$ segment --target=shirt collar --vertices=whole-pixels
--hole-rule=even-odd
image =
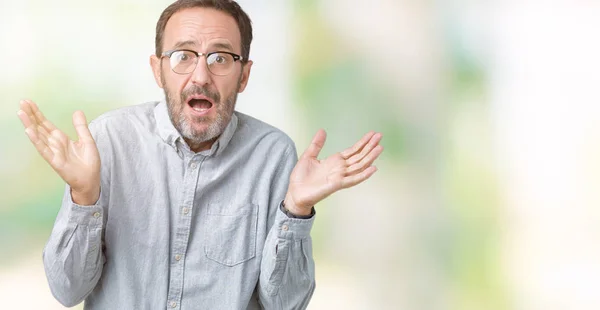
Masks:
[[[165,143],[169,145],[179,152],[179,148],[183,146],[189,150],[189,148],[180,134],[174,126],[169,115],[166,101],[162,100],[154,109],[154,113],[156,121],[158,133]],[[204,156],[216,156],[222,153],[231,140],[237,128],[238,122],[238,118],[235,112],[233,112],[229,123],[223,132],[217,140],[212,146],[211,149],[197,153]]]
[[[176,140],[180,137],[179,133],[173,125],[171,120],[169,116],[168,109],[165,101],[163,100],[156,106],[154,110],[154,114],[156,122],[158,134],[162,138],[164,142],[177,149]]]

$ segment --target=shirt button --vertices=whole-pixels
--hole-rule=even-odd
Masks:
[[[100,217],[100,213],[98,212],[96,212],[92,215],[96,218],[99,218]]]
[[[178,304],[174,301],[173,300],[170,304],[171,308],[175,308],[177,305]]]
[[[282,225],[282,230],[284,231],[288,231],[289,229],[288,225]]]
[[[196,169],[197,165],[196,163],[193,163],[190,165],[191,169]]]
[[[185,206],[182,210],[183,214],[186,215],[189,213],[189,209],[186,207]]]
[[[180,261],[181,257],[181,255],[177,254],[176,256],[175,254],[175,259],[176,261]]]

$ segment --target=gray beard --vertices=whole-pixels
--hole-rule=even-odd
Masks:
[[[183,91],[180,100],[176,100],[165,87],[164,91],[170,118],[174,126],[180,134],[186,141],[192,147],[216,138],[221,135],[229,123],[234,110],[240,85],[238,84],[236,91],[221,102],[220,95],[197,86]],[[184,112],[183,106],[187,97],[193,94],[202,94],[212,99],[214,103],[213,108],[217,109],[217,113],[216,117],[213,121],[208,117],[194,117],[194,122],[200,122],[205,123],[210,122],[207,128],[203,131],[195,129],[187,118]]]

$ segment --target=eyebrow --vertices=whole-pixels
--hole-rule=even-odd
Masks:
[[[215,50],[220,50],[233,51],[233,48],[231,44],[227,42],[218,42],[211,45],[210,44],[210,49]],[[182,41],[178,42],[174,45],[172,49],[178,49],[192,46],[193,47],[200,45],[194,40],[185,40],[187,41]]]

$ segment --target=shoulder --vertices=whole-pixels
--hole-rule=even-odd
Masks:
[[[235,113],[238,119],[238,123],[236,133],[233,137],[238,141],[253,145],[257,147],[264,147],[283,150],[287,153],[292,152],[295,154],[296,151],[294,142],[285,132],[267,123],[240,112],[236,111]]]
[[[151,128],[155,123],[154,110],[159,101],[128,106],[109,111],[102,114],[90,122],[89,127],[93,134],[99,134],[99,135],[117,132],[124,132],[129,131],[137,127],[144,127]]]

